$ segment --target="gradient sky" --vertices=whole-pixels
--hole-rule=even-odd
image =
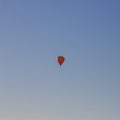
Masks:
[[[120,0],[90,0],[88,1],[82,0],[12,0],[0,0],[0,120],[120,120]],[[63,55],[66,59],[65,63],[60,67],[55,60],[58,55]]]

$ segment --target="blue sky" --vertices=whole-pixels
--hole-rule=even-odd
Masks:
[[[120,46],[120,17],[119,13],[120,9],[120,0],[93,0],[89,1],[77,0],[62,0],[58,1],[54,0],[0,0],[0,74],[0,119],[3,120],[75,120],[120,120]],[[61,67],[56,63],[56,57],[60,55],[65,56],[65,62]]]

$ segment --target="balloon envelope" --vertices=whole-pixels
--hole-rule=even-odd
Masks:
[[[57,62],[58,62],[60,66],[64,63],[65,59],[63,56],[58,56],[57,58]]]

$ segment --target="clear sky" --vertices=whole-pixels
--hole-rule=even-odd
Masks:
[[[120,120],[120,0],[90,0],[88,1],[82,0],[12,0],[0,0],[0,120]],[[61,67],[56,63],[56,57],[60,55],[65,56],[65,62]]]

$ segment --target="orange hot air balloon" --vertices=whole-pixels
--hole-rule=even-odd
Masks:
[[[61,65],[60,66],[64,63],[65,59],[63,56],[58,56],[57,58],[57,62]]]

